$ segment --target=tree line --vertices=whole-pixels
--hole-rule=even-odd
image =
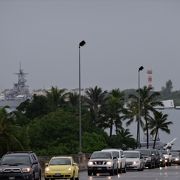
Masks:
[[[126,91],[120,91],[120,89],[113,89],[109,91],[104,90],[100,87],[96,86],[93,88],[88,88],[81,97],[82,137],[82,152],[88,153],[108,147],[125,149],[137,147],[139,127],[143,130],[147,137],[147,148],[149,148],[149,136],[152,136],[154,141],[153,148],[156,148],[156,142],[159,130],[170,134],[170,126],[172,122],[168,120],[168,115],[156,109],[155,106],[163,106],[160,100],[161,94],[158,92],[154,92],[152,88],[144,87],[140,89],[136,90],[132,93],[127,95]],[[70,92],[65,89],[59,89],[56,87],[52,87],[50,91],[46,91],[46,95],[34,95],[31,100],[27,100],[19,105],[15,111],[8,113],[7,107],[0,109],[0,156],[8,151],[19,150],[33,150],[39,155],[49,155],[70,154],[79,152],[79,95],[75,92]],[[135,139],[130,131],[129,127],[134,121],[137,125],[137,136]]]

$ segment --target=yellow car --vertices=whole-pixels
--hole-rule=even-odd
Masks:
[[[79,180],[79,168],[77,164],[76,164],[71,156],[55,156],[57,157],[52,157],[48,164],[46,164],[45,173],[45,180],[60,179],[66,179],[75,180]]]

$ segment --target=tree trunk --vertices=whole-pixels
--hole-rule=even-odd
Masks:
[[[157,128],[154,141],[153,145],[153,149],[155,149],[156,141],[158,133],[158,128]]]
[[[146,130],[147,136],[146,134],[147,138],[147,150],[149,147],[149,135],[148,124],[147,115],[145,113],[145,118],[146,126]]]
[[[113,125],[111,123],[110,130],[110,138],[112,135]]]

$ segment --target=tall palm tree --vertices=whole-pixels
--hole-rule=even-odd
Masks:
[[[107,126],[110,130],[110,136],[112,136],[112,132],[114,125],[115,127],[116,135],[119,128],[120,130],[122,127],[123,112],[124,100],[124,93],[122,92],[118,89],[112,89],[114,90],[110,91],[105,105],[104,113],[105,117],[104,118],[107,124]]]
[[[106,99],[107,91],[103,91],[102,88],[95,86],[94,88],[90,88],[87,90],[85,92],[84,100],[87,105],[88,110],[89,109],[91,116],[92,123],[97,126],[99,118],[101,108],[105,103]]]
[[[169,134],[170,132],[169,125],[174,124],[170,121],[167,121],[168,114],[167,116],[167,114],[163,114],[162,112],[155,111],[154,114],[154,118],[151,118],[151,121],[149,123],[149,127],[151,130],[151,135],[155,136],[154,137],[153,149],[154,147],[155,149],[157,137],[159,130],[161,130]]]
[[[130,102],[128,102],[124,111],[124,115],[123,119],[127,121],[126,124],[126,126],[128,126],[132,124],[134,122],[136,122],[137,125],[136,132],[137,130],[136,135],[136,142],[138,142],[140,133],[139,134],[140,129],[139,128],[139,123],[141,128],[142,126],[142,130],[144,127],[144,123],[142,119],[143,118],[139,118],[138,100],[138,97],[134,95],[135,96],[130,96],[131,98],[133,97],[134,99],[131,99]]]
[[[156,112],[156,111],[155,107],[158,106],[163,106],[162,102],[157,99],[160,94],[159,92],[155,92],[151,91],[153,89],[150,87],[145,86],[141,89],[139,89],[140,99],[141,108],[143,117],[144,117],[145,122],[145,126],[147,142],[147,148],[149,148],[149,126],[150,112]]]

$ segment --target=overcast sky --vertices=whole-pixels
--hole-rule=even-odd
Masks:
[[[141,73],[141,85],[147,85],[147,70],[152,69],[153,86],[156,90],[160,90],[165,84],[167,80],[171,79],[175,90],[180,90],[180,1],[178,0],[33,0],[0,0],[0,89],[11,88],[17,80],[17,76],[13,74],[18,71],[20,62],[23,69],[28,73],[27,82],[31,89],[48,88],[52,86],[71,89],[78,88],[78,45],[81,40],[85,40],[86,44],[81,50],[81,60],[82,86],[84,88],[97,86],[101,87],[105,90],[110,90],[114,88],[120,88],[120,90],[131,88],[137,88],[137,82],[138,68],[143,65],[144,69]]]

